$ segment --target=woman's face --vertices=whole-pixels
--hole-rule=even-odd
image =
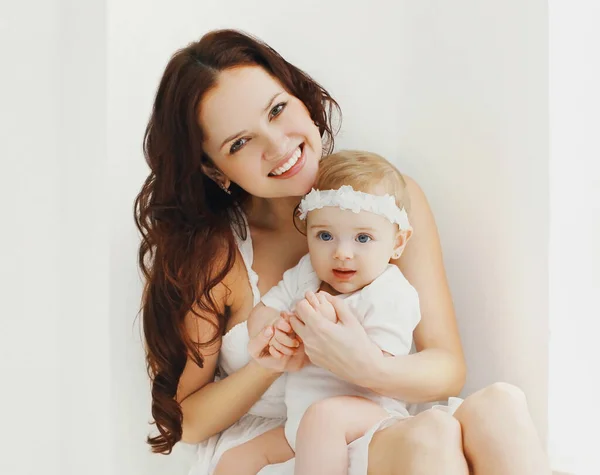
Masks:
[[[203,149],[226,177],[254,196],[266,198],[301,196],[310,190],[315,180],[322,151],[322,144],[319,130],[310,117],[308,110],[300,100],[286,91],[279,82],[260,67],[246,66],[220,72],[216,87],[209,91],[201,103],[199,120],[205,136]]]

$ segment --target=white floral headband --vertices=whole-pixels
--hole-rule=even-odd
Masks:
[[[338,207],[343,210],[350,210],[356,213],[363,211],[367,211],[385,217],[392,223],[398,224],[400,229],[404,230],[408,230],[412,229],[409,222],[407,214],[404,208],[400,209],[396,204],[395,198],[388,194],[382,196],[370,194],[354,190],[351,186],[345,185],[336,190],[318,190],[312,189],[301,201],[299,207],[299,219],[305,220],[308,212],[325,207]]]

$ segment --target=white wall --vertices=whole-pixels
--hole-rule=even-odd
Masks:
[[[549,415],[548,441],[554,467],[579,475],[594,475],[600,473],[597,430],[600,425],[600,372],[597,366],[600,356],[598,343],[600,279],[600,179],[598,132],[600,128],[600,90],[600,57],[597,53],[600,36],[597,26],[600,15],[600,4],[592,0],[551,0],[549,4],[550,22],[550,124],[551,134],[550,169],[551,209],[550,273],[550,324],[552,332],[550,342]]]
[[[3,409],[0,466],[0,473],[30,473],[31,469],[58,466],[58,439],[33,436],[39,426],[45,429],[57,427],[58,413],[47,408],[59,405],[59,363],[57,319],[59,306],[58,285],[54,272],[58,262],[58,247],[57,224],[59,217],[57,189],[59,176],[57,166],[58,150],[56,112],[58,106],[59,62],[57,1],[48,2],[40,6],[39,17],[30,18],[26,6],[14,6],[0,15],[0,55],[2,59],[0,86],[0,158],[2,165],[0,191],[3,213],[0,237],[2,311],[0,311],[0,368],[1,380],[0,405]],[[32,459],[32,453],[45,461],[43,466]],[[43,48],[39,43],[43,37]]]
[[[111,473],[110,387],[112,383],[109,364],[110,353],[109,336],[109,281],[112,277],[109,272],[109,213],[107,194],[111,192],[107,179],[107,83],[106,6],[104,0],[61,0],[59,4],[60,95],[60,117],[58,169],[60,174],[58,191],[60,214],[60,244],[61,258],[58,263],[61,279],[59,328],[60,362],[60,473],[80,473],[103,475]]]
[[[110,472],[109,430],[108,257],[108,227],[105,189],[106,145],[106,45],[104,1],[89,1],[82,5],[74,0],[41,1],[3,5],[0,20],[2,69],[0,93],[2,178],[2,304],[0,331],[0,373],[2,377],[0,396],[3,413],[0,474],[79,473],[105,475]]]
[[[137,242],[130,207],[147,171],[141,156],[142,135],[161,72],[173,51],[213,28],[229,26],[245,29],[268,41],[285,56],[318,79],[340,101],[345,117],[339,146],[369,149],[385,154],[423,185],[437,217],[469,367],[465,395],[498,379],[516,383],[527,392],[537,426],[545,438],[547,420],[548,272],[547,266],[548,238],[547,21],[545,1],[492,3],[471,1],[369,2],[350,7],[346,2],[304,2],[294,5],[275,1],[261,2],[259,12],[252,2],[230,1],[216,2],[178,1],[153,3],[123,0],[108,2],[108,142],[111,225],[111,368],[116,430],[113,445],[117,462],[115,473],[162,473],[173,460],[149,456],[143,442],[147,429],[149,398],[137,328],[132,322],[138,307],[140,289],[135,260]]]

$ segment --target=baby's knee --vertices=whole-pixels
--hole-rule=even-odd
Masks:
[[[340,426],[340,421],[348,418],[348,414],[343,412],[343,401],[337,397],[332,397],[315,402],[309,407],[301,418],[298,427],[298,432],[308,436],[315,433],[331,432],[337,430]]]
[[[352,418],[352,404],[356,404],[357,400],[362,400],[362,398],[351,396],[338,396],[324,399],[313,403],[306,411],[299,422],[297,434],[302,434],[301,437],[313,437],[322,438],[326,435],[329,437],[345,437],[347,430],[348,420]]]
[[[348,412],[348,403],[352,396],[339,396],[337,397],[331,397],[316,402],[311,405],[306,412],[302,420],[313,421],[327,421],[327,423],[334,423],[341,420],[347,420],[350,414]]]

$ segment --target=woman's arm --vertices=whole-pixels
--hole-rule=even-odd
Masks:
[[[421,320],[413,335],[418,353],[406,356],[384,357],[381,352],[369,338],[341,299],[332,298],[339,320],[339,324],[333,324],[321,316],[298,305],[296,309],[301,320],[291,319],[294,329],[304,342],[307,354],[313,363],[330,370],[342,378],[380,393],[402,399],[408,402],[420,402],[440,400],[459,393],[464,384],[466,369],[451,298],[444,270],[440,243],[434,219],[423,192],[413,180],[406,177],[411,203],[410,219],[414,232],[399,262],[402,271],[419,293],[421,312]]]
[[[221,341],[217,341],[209,347],[202,347],[201,352],[204,360],[202,369],[189,357],[180,379],[176,398],[180,403],[183,415],[183,429],[182,440],[189,443],[199,443],[229,427],[243,416],[281,374],[284,370],[294,370],[298,365],[295,358],[286,357],[276,358],[269,354],[268,349],[273,336],[274,328],[264,321],[263,330],[256,328],[249,342],[248,350],[252,358],[250,363],[219,381],[214,381]],[[232,314],[243,311],[243,304],[235,299],[247,295],[245,267],[235,266],[228,277],[213,290],[213,296],[219,307],[220,312],[224,311],[226,305],[231,308]],[[186,318],[186,329],[194,342],[209,342],[215,331],[216,317],[210,314],[201,319],[191,312]]]
[[[204,364],[202,369],[189,357],[178,384],[177,399],[180,403],[183,415],[183,429],[182,440],[189,443],[198,443],[224,430],[243,416],[262,395],[281,373],[272,369],[265,369],[253,360],[236,372],[221,380],[213,382],[221,343],[220,339],[212,345],[201,349]],[[214,328],[211,322],[215,320],[215,316],[207,315],[208,321],[190,313],[186,318],[186,329],[196,342],[209,341]],[[215,300],[221,303],[224,309],[226,296],[228,295],[226,284],[218,284],[214,291]],[[265,347],[269,343],[271,336],[260,332],[254,339],[253,344],[260,346],[262,341]]]
[[[264,393],[280,374],[262,367],[253,361],[231,375],[222,380],[206,384],[180,402],[183,414],[183,430],[182,441],[190,443],[199,443],[224,430],[241,418]]]

